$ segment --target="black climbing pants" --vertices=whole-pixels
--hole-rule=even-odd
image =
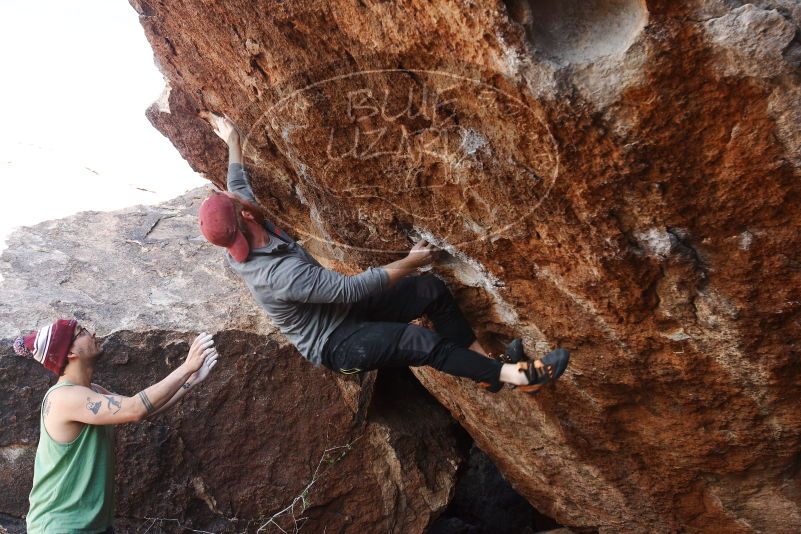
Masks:
[[[322,361],[326,367],[347,374],[386,367],[429,366],[453,375],[493,384],[498,383],[502,363],[467,348],[477,339],[444,282],[430,274],[403,278],[391,288],[354,304],[348,316],[332,333],[323,348]],[[424,315],[434,324],[435,332],[408,322]]]

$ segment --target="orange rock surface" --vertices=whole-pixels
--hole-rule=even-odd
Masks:
[[[511,337],[523,337],[531,355],[559,345],[572,349],[571,367],[556,387],[532,399],[507,389],[495,396],[426,368],[415,371],[419,379],[457,418],[523,496],[564,525],[610,532],[796,532],[801,530],[801,410],[801,351],[801,105],[801,6],[795,1],[548,0],[384,2],[374,0],[223,2],[133,0],[170,89],[147,113],[192,165],[219,186],[224,183],[226,150],[196,113],[206,110],[229,115],[248,138],[245,149],[257,195],[278,223],[306,239],[306,246],[332,267],[353,270],[399,258],[414,236],[423,236],[450,252],[434,269],[450,283],[484,343],[496,350]]]

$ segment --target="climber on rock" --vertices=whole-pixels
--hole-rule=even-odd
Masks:
[[[34,359],[59,376],[57,383],[48,390],[42,401],[40,419],[40,437],[35,458],[33,486],[29,497],[30,506],[26,519],[28,533],[78,532],[113,533],[114,505],[113,487],[114,477],[113,425],[138,421],[166,410],[175,404],[192,388],[204,380],[215,365],[218,357],[211,335],[203,333],[196,337],[185,361],[164,379],[131,397],[113,393],[91,381],[98,361],[102,353],[94,334],[73,320],[59,320],[30,335],[15,339],[14,348],[17,354]]]
[[[505,358],[509,363],[490,357],[478,341],[445,284],[433,275],[408,276],[434,261],[437,251],[431,244],[419,240],[405,258],[379,268],[371,267],[357,275],[349,276],[324,268],[297,242],[269,220],[255,198],[243,162],[240,134],[229,119],[209,113],[201,113],[227,145],[229,150],[227,193],[212,193],[199,208],[200,229],[209,242],[227,249],[226,259],[273,322],[307,360],[341,373],[350,374],[386,367],[419,366],[426,365],[455,376],[473,379],[490,391],[497,392],[505,382],[527,393],[537,393],[542,386],[558,379],[568,365],[569,352],[558,348],[536,362],[525,357],[521,341],[516,339],[506,347]],[[433,323],[434,331],[408,322],[424,315]]]

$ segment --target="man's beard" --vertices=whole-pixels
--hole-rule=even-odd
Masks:
[[[253,242],[253,235],[248,226],[248,224],[243,221],[242,222],[242,223],[238,225],[238,227],[240,231],[245,237],[249,244]]]

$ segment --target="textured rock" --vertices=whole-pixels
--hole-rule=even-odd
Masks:
[[[520,493],[562,524],[611,532],[795,532],[801,529],[800,442],[801,230],[799,32],[798,1],[549,0],[382,2],[368,0],[238,3],[132,1],[175,97],[192,104],[183,109],[225,112],[248,134],[247,153],[259,198],[280,222],[307,236],[316,253],[350,268],[386,261],[408,246],[407,233],[424,235],[452,253],[437,270],[449,280],[488,346],[521,335],[532,352],[560,344],[573,350],[572,366],[557,388],[531,400],[509,390],[491,397],[467,383],[423,369],[416,375],[462,423]],[[213,165],[190,154],[220,154],[221,146],[204,130],[202,146],[189,145],[168,126],[195,119],[151,111],[151,118],[198,170]],[[220,183],[223,167],[208,177]]]
[[[446,506],[454,489],[456,468],[467,455],[470,439],[436,401],[414,382],[419,391],[396,385],[399,402],[386,398],[369,410],[375,374],[349,380],[307,363],[265,319],[242,284],[226,266],[220,251],[200,238],[195,211],[206,191],[198,190],[167,204],[112,213],[86,213],[15,232],[0,259],[0,336],[3,340],[0,364],[0,513],[20,517],[27,511],[41,400],[54,378],[37,363],[14,356],[8,341],[22,330],[46,323],[61,315],[72,315],[94,326],[103,340],[104,355],[94,381],[128,396],[166,375],[186,354],[190,340],[199,330],[213,331],[221,356],[213,375],[172,412],[141,424],[121,426],[117,433],[117,527],[122,531],[183,531],[178,525],[216,532],[253,531],[294,500],[314,480],[306,495],[307,509],[294,508],[296,518],[305,517],[303,529],[318,532],[420,532]],[[276,523],[287,530],[292,519],[284,513]]]

